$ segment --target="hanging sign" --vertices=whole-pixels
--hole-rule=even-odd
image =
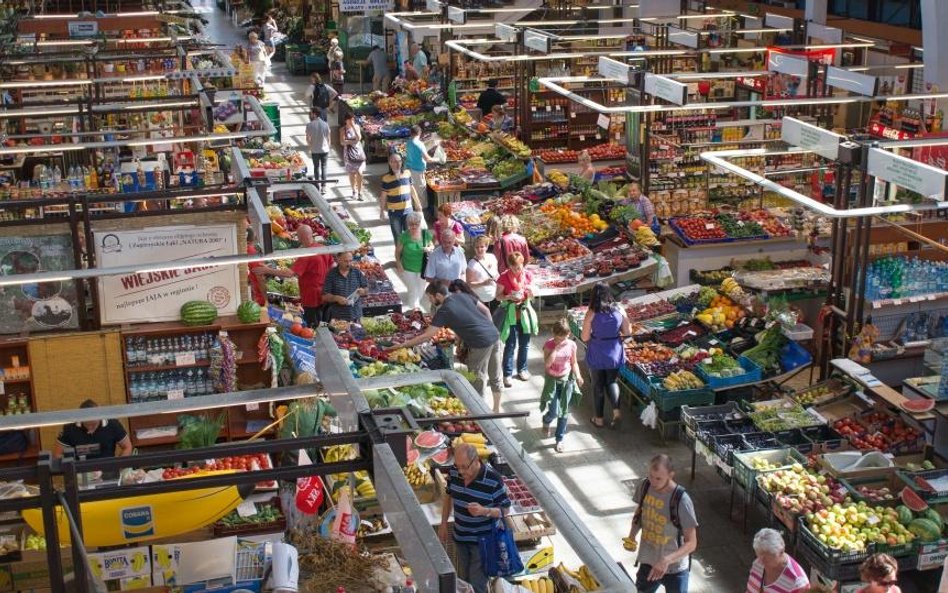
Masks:
[[[807,36],[811,38],[816,38],[828,44],[841,44],[843,40],[843,31],[839,28],[827,26],[813,21],[807,22]]]
[[[681,11],[681,4],[680,0],[639,0],[638,5],[638,18],[648,18],[677,16]]]
[[[603,77],[617,82],[623,85],[628,85],[632,84],[631,77],[631,66],[610,58],[601,55],[598,60],[598,73]]]
[[[826,83],[830,86],[846,90],[867,96],[873,97],[878,94],[878,77],[850,71],[840,68],[831,66],[826,69]]]
[[[838,160],[840,142],[845,141],[846,137],[791,117],[783,117],[781,128],[781,139],[789,144],[810,150],[825,158],[832,160]]]
[[[440,14],[442,5],[438,0],[426,0],[426,11]]]
[[[597,121],[597,126],[606,130],[608,130],[611,122],[611,120],[609,116],[605,114],[599,114]]]
[[[449,6],[448,9],[448,20],[454,23],[459,24],[466,24],[466,14],[465,10],[457,7]]]
[[[778,29],[793,29],[795,24],[794,19],[791,17],[779,15],[771,13],[767,13],[765,16],[764,23],[766,27]]]
[[[927,198],[945,197],[948,183],[948,172],[926,164],[877,148],[870,148],[868,153],[867,166],[867,173],[873,176],[917,193]]]
[[[518,29],[512,26],[501,23],[495,23],[495,35],[500,40],[509,43],[516,43],[518,36]]]
[[[78,328],[78,302],[75,282],[68,280],[0,286],[0,300],[5,315],[0,316],[0,333],[5,334],[69,329]],[[5,236],[0,238],[0,276],[6,277],[43,271],[62,271],[76,268],[71,234]]]
[[[543,53],[550,53],[551,49],[551,44],[552,38],[538,31],[528,29],[523,31],[523,42],[525,47]]]
[[[72,39],[90,38],[98,36],[98,21],[69,21],[67,24],[68,36]]]
[[[239,270],[237,266],[203,266],[183,267],[176,269],[104,277],[99,279],[99,305],[102,324],[109,324],[179,320],[181,306],[188,301],[208,301],[217,307],[219,315],[235,314],[240,300]],[[214,225],[210,226],[183,226],[123,231],[108,231],[95,233],[96,260],[100,267],[132,266],[160,262],[180,262],[184,265],[189,259],[236,255],[238,251],[235,225]]]
[[[808,77],[809,71],[809,63],[806,58],[796,57],[774,51],[768,52],[768,71],[791,75],[803,78]]]
[[[644,84],[644,92],[678,105],[683,105],[687,102],[688,90],[688,85],[673,80],[666,77],[646,72]]]
[[[667,25],[668,39],[671,42],[693,48],[699,48],[699,36],[697,32],[688,31],[679,27],[672,25]]]
[[[339,7],[340,12],[347,13],[362,13],[370,11],[390,11],[394,9],[394,0],[340,0]]]

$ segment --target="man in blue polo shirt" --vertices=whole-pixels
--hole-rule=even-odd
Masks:
[[[495,469],[481,462],[476,450],[471,444],[462,444],[454,448],[454,467],[450,469],[447,482],[447,490],[442,503],[442,518],[439,530],[439,537],[443,543],[447,543],[448,533],[448,520],[453,509],[454,515],[454,540],[457,558],[457,573],[459,578],[469,583],[476,593],[486,593],[488,584],[479,550],[479,538],[492,530],[495,521],[504,517],[508,514],[511,503],[501,476]]]

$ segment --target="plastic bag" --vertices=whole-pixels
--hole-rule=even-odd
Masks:
[[[645,426],[653,429],[657,428],[657,410],[655,402],[651,402],[643,411],[640,416],[641,421]]]
[[[507,528],[504,520],[496,520],[494,524],[492,531],[479,538],[479,550],[484,571],[487,576],[496,577],[507,577],[523,571],[524,567],[514,540],[511,530]]]
[[[436,146],[434,152],[433,157],[436,162],[440,164],[445,164],[447,161],[447,157],[446,153],[440,144]]]
[[[340,495],[331,529],[331,537],[334,541],[355,546],[356,540],[356,531],[353,527],[353,522],[351,519],[353,512],[351,501],[350,490],[348,486],[344,486]]]
[[[655,273],[655,285],[660,288],[663,288],[671,285],[674,280],[674,278],[667,260],[660,255],[654,254],[653,257],[655,257],[657,261],[657,267]]]

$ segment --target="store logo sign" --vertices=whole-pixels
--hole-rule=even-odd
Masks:
[[[154,535],[154,517],[151,505],[144,505],[146,506],[131,507],[120,509],[121,519],[121,524],[124,538],[128,540],[137,539]]]
[[[868,153],[867,166],[867,173],[873,176],[913,191],[927,198],[937,199],[945,196],[948,185],[948,172],[878,148],[871,148]]]

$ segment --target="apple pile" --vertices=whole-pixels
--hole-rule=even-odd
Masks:
[[[578,152],[573,150],[545,150],[540,152],[540,158],[546,163],[574,163],[578,161]]]
[[[898,519],[898,512],[893,508],[875,507],[861,501],[857,503],[835,504],[808,514],[804,516],[809,528],[820,541],[831,548],[849,552],[862,552],[871,544],[886,544],[892,546],[911,542],[915,537]]]
[[[480,427],[476,422],[470,421],[472,422],[442,422],[438,424],[438,430],[444,433],[450,434],[473,433],[480,433],[481,431]]]
[[[811,513],[848,500],[845,488],[832,478],[807,471],[801,464],[797,463],[784,470],[778,470],[758,476],[758,483],[761,488],[774,495],[774,502],[784,509],[796,514]]]
[[[871,502],[885,502],[895,500],[896,496],[888,487],[874,488],[866,486],[860,486],[856,488],[857,493],[863,498]]]

